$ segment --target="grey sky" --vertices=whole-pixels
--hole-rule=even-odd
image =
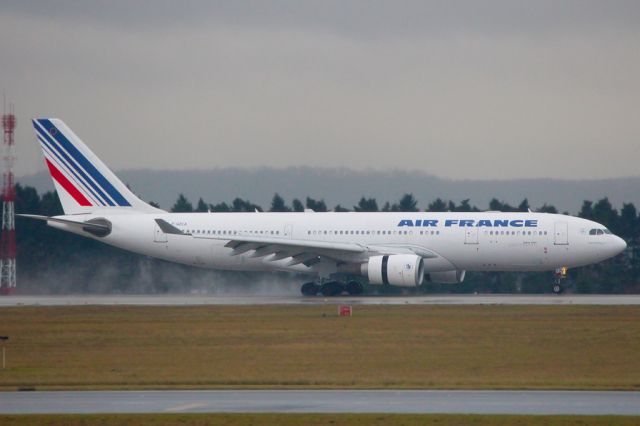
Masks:
[[[18,104],[18,175],[44,168],[28,120],[31,116],[55,116],[63,119],[114,169],[149,168],[194,169],[231,166],[311,166],[417,170],[450,178],[503,178],[530,177],[591,178],[640,175],[640,1],[483,1],[455,1],[315,1],[269,2],[152,1],[146,2],[3,1],[0,5],[0,87]]]

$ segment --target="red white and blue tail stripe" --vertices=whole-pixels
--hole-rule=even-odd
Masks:
[[[73,132],[65,123],[58,119],[41,118],[32,120],[45,157],[45,162],[51,175],[64,210],[66,214],[86,213],[102,209],[126,209],[140,211],[159,211],[136,197]]]

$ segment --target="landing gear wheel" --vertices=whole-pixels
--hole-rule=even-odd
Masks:
[[[324,296],[331,297],[340,295],[345,289],[343,284],[339,282],[335,281],[328,281],[321,286],[320,291]]]
[[[356,281],[351,281],[347,283],[346,288],[347,292],[351,295],[353,296],[362,294],[364,290],[363,286],[360,282]]]
[[[564,288],[562,285],[562,284],[557,283],[555,284],[554,284],[552,289],[555,294],[560,294],[564,292]]]
[[[320,289],[320,286],[314,282],[308,282],[304,284],[303,284],[301,288],[301,291],[302,295],[307,296],[313,296],[317,295]]]

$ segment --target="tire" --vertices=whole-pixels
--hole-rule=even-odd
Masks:
[[[314,282],[307,282],[301,286],[301,291],[302,295],[307,296],[316,296],[318,293],[320,289],[319,285]]]
[[[360,282],[356,281],[349,281],[346,286],[346,290],[351,296],[360,295],[364,292],[364,288],[363,286]]]
[[[552,288],[554,294],[559,294],[563,293],[564,289],[562,285],[560,284],[554,284]]]
[[[344,286],[342,283],[335,281],[330,281],[325,283],[321,286],[320,291],[323,296],[332,297],[340,295],[344,290]]]

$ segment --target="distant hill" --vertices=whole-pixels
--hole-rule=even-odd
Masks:
[[[607,196],[616,208],[620,208],[623,202],[632,202],[640,208],[640,177],[593,180],[524,179],[518,180],[454,180],[440,178],[420,172],[394,171],[357,171],[346,169],[301,167],[297,168],[275,169],[268,168],[248,169],[233,168],[187,171],[126,170],[117,173],[142,199],[156,201],[164,208],[170,208],[180,192],[195,203],[200,196],[208,203],[228,202],[237,197],[247,199],[267,209],[275,191],[283,196],[289,205],[294,197],[303,200],[307,196],[317,199],[324,199],[330,208],[338,204],[350,209],[363,196],[376,198],[380,207],[386,201],[395,202],[405,193],[412,193],[419,201],[421,209],[437,197],[458,202],[467,198],[480,208],[487,208],[489,200],[495,197],[514,206],[527,197],[532,208],[538,207],[545,203],[554,205],[561,211],[577,213],[583,200],[596,200]],[[37,188],[41,192],[53,189],[50,177],[43,172],[18,178],[19,183]]]

